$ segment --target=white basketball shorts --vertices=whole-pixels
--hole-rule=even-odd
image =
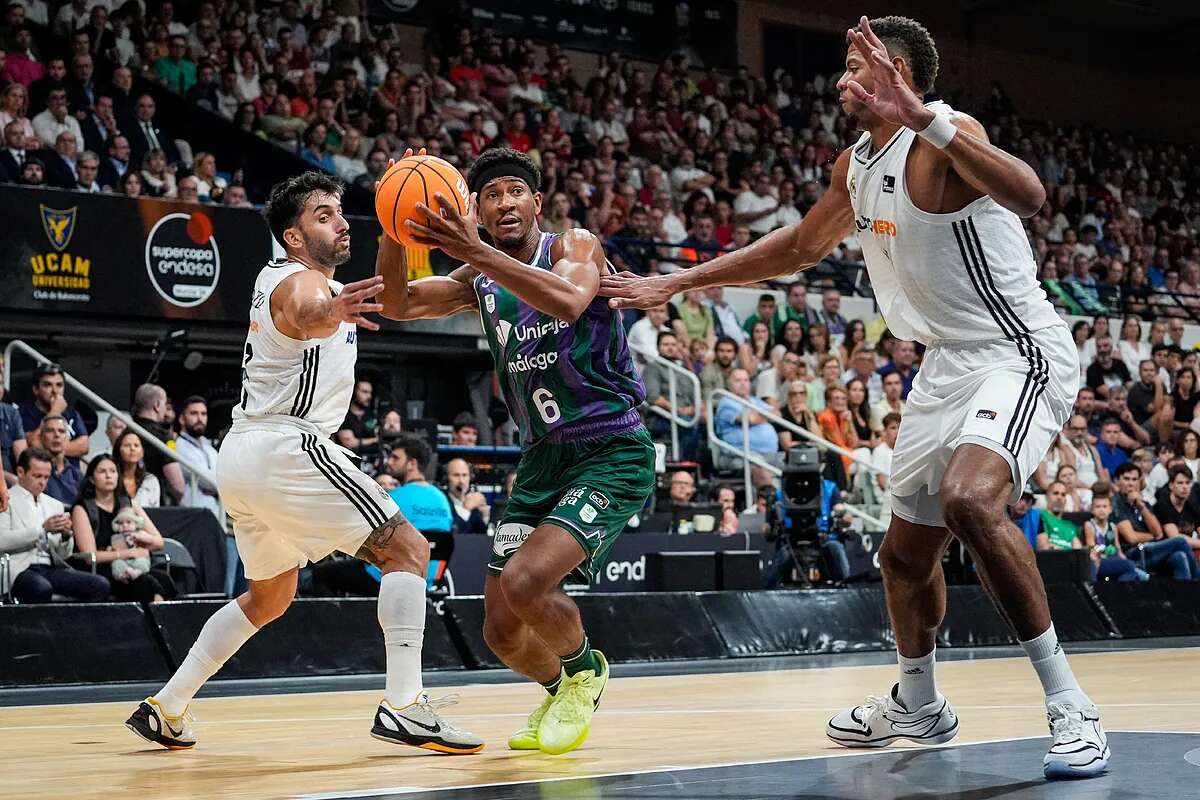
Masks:
[[[233,520],[236,542],[248,580],[265,580],[338,551],[354,555],[369,534],[399,512],[394,500],[377,484],[357,468],[349,452],[318,434],[281,426],[235,430],[228,433],[220,449],[217,470],[218,489],[226,511]]]
[[[893,457],[890,482],[893,513],[915,524],[945,527],[938,492],[946,468],[955,449],[966,442],[987,447],[1005,459],[1012,470],[1014,503],[1071,413],[1079,387],[1078,354],[1066,325],[1017,334],[1013,340],[939,342],[929,347],[909,395]]]

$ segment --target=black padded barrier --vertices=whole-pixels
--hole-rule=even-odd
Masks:
[[[1073,642],[1101,640],[1120,637],[1120,631],[1111,626],[1109,612],[1097,601],[1092,584],[1047,584],[1046,589],[1049,605],[1057,636],[1063,641]]]
[[[1096,587],[1097,596],[1111,615],[1122,635],[1127,638],[1140,638],[1200,634],[1200,583],[1155,578],[1147,582],[1133,583],[1104,582]]]
[[[499,668],[504,665],[492,652],[485,643],[483,635],[484,609],[483,597],[474,596],[447,598],[442,605],[445,619],[452,638],[458,646],[463,660],[468,669],[480,669]]]
[[[884,607],[882,589],[876,585],[841,589],[794,591],[721,592],[702,594],[700,600],[731,657],[743,657],[890,649],[893,645]]]
[[[373,598],[348,599],[296,599],[283,616],[263,628],[248,641],[217,675],[222,678],[290,677],[313,675],[341,675],[384,672],[386,667],[382,635],[377,619],[377,601]],[[226,601],[197,601],[154,604],[149,609],[162,634],[172,660],[176,665],[185,657],[204,623]],[[425,669],[461,668],[462,664],[435,609],[430,605],[428,609],[423,653]]]
[[[590,639],[615,661],[629,662],[636,661],[646,662],[680,660],[726,658],[727,651],[704,611],[699,595],[688,592],[671,593],[641,593],[576,595],[584,625]]]
[[[643,662],[885,650],[894,647],[881,585],[871,584],[842,589],[707,592],[607,593],[574,595],[593,643],[615,662]],[[0,606],[0,687],[165,680],[187,653],[205,621],[225,601],[183,601],[142,607],[132,604]],[[374,598],[350,599],[299,599],[284,616],[254,636],[217,676],[221,678],[285,677],[377,673],[386,669]],[[1064,642],[1200,634],[1200,585],[1159,579],[1139,584],[1050,584],[1046,588],[1057,631]],[[456,597],[428,605],[423,667],[434,671],[501,667],[483,640],[484,605],[481,597]],[[980,586],[955,586],[948,589],[948,612],[938,643],[950,647],[1015,643],[1012,635]]]
[[[651,662],[677,660],[725,658],[728,651],[707,618],[699,595],[686,592],[615,593],[572,595],[579,606],[584,626],[592,645],[600,649],[614,662]],[[485,644],[482,631],[484,610],[482,597],[449,598],[445,604],[447,620],[464,648],[464,662],[471,668],[495,668],[503,665]]]
[[[41,685],[165,680],[170,674],[169,665],[141,606],[131,603],[61,604],[0,606],[0,686]]]

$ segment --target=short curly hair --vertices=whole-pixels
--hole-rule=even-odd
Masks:
[[[541,173],[539,168],[527,154],[510,148],[497,147],[486,150],[476,159],[470,168],[467,181],[471,191],[476,192],[483,188],[478,184],[479,178],[498,166],[511,165],[532,176],[534,184],[529,187],[534,192],[540,191],[541,181]]]
[[[892,15],[869,20],[871,29],[886,46],[890,54],[901,56],[908,65],[912,74],[915,87],[924,94],[932,92],[938,71],[939,58],[935,42],[927,28],[915,20],[903,16]],[[860,26],[855,25],[855,31],[859,30]]]
[[[340,198],[344,191],[344,185],[338,178],[319,171],[308,171],[276,184],[271,191],[263,210],[263,214],[276,241],[282,246],[286,246],[283,236],[286,230],[295,225],[309,197],[315,193],[335,195]]]

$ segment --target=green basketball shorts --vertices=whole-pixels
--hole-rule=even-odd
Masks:
[[[494,537],[493,552],[487,568],[498,575],[535,528],[544,523],[556,525],[567,531],[581,546],[585,554],[584,561],[569,575],[590,584],[603,566],[613,545],[631,517],[642,510],[654,487],[655,450],[645,428],[597,438],[565,443],[538,443],[524,453],[519,461],[512,493]]]

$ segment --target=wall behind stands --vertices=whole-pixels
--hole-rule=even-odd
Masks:
[[[1103,11],[1078,0],[1057,0],[1051,17],[1047,4],[1033,4],[1024,12],[1000,2],[946,2],[942,0],[911,0],[898,9],[894,2],[864,0],[852,8],[830,12],[828,4],[800,3],[790,0],[743,0],[739,5],[738,50],[741,60],[756,74],[762,73],[764,24],[786,25],[843,36],[861,13],[874,17],[901,12],[926,24],[937,42],[941,64],[938,88],[944,93],[960,91],[973,101],[982,102],[994,81],[1001,82],[1023,116],[1073,123],[1088,122],[1117,130],[1130,130],[1152,138],[1190,140],[1200,119],[1200,109],[1194,103],[1180,103],[1173,89],[1182,73],[1172,68],[1185,69],[1171,47],[1156,47],[1155,54],[1138,49],[1160,40],[1148,34],[1153,25],[1165,29],[1158,32],[1169,35],[1170,16],[1149,11],[1145,15],[1132,7],[1110,12],[1100,28],[1096,15]],[[1141,114],[1144,109],[1158,109],[1165,113]],[[977,9],[967,15],[964,6]]]

